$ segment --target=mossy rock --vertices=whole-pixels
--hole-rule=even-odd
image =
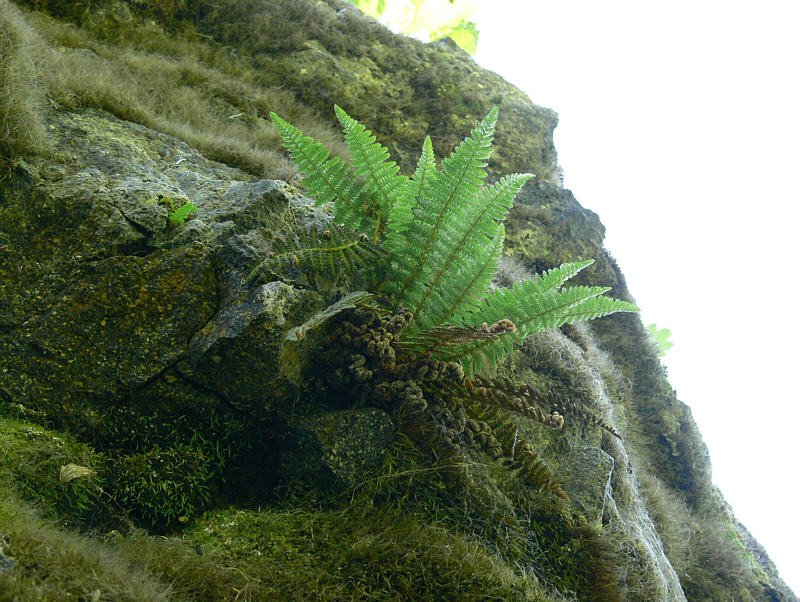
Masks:
[[[42,509],[51,517],[57,517],[65,522],[75,524],[99,524],[110,519],[106,499],[101,493],[107,477],[105,458],[86,445],[76,442],[71,436],[45,429],[35,425],[6,418],[0,418],[0,483],[4,489],[13,490]],[[70,473],[68,466],[84,469]]]
[[[284,436],[281,465],[287,476],[311,481],[322,487],[351,487],[360,481],[366,470],[379,464],[395,433],[395,426],[388,414],[376,408],[334,411],[293,421],[289,424]]]
[[[502,464],[465,445],[450,466],[402,444],[398,434],[381,463],[337,498],[314,491],[304,500],[290,482],[264,483],[251,468],[279,466],[281,428],[314,367],[302,346],[286,346],[284,333],[330,301],[310,281],[271,275],[247,285],[241,278],[270,252],[271,231],[326,222],[290,183],[295,174],[266,115],[275,108],[339,155],[345,154],[331,108],[334,101],[373,128],[406,173],[412,171],[425,133],[431,134],[439,156],[447,155],[480,116],[497,104],[501,112],[489,175],[532,171],[539,181],[524,192],[508,224],[507,251],[524,267],[539,271],[571,260],[595,257],[595,265],[581,273],[578,284],[614,285],[613,296],[630,300],[623,275],[602,248],[603,224],[560,186],[552,133],[558,118],[445,41],[428,45],[395,35],[340,0],[206,0],[184,3],[167,0],[22,0],[15,4],[45,12],[29,13],[1,4],[2,42],[0,107],[8,127],[0,137],[0,402],[4,410],[43,424],[60,424],[88,443],[84,467],[102,456],[120,470],[115,481],[132,517],[161,526],[194,516],[205,504],[244,503],[230,493],[240,484],[264,510],[213,510],[188,529],[185,539],[123,536],[110,545],[56,528],[2,489],[0,523],[11,539],[2,554],[18,562],[0,576],[0,592],[12,599],[147,599],[184,598],[321,599],[406,598],[591,599],[655,598],[670,564],[633,534],[651,522],[634,507],[637,473],[656,472],[680,499],[708,544],[682,573],[685,591],[701,599],[793,599],[762,583],[763,573],[733,574],[730,551],[741,552],[741,540],[731,540],[711,491],[709,462],[690,412],[676,398],[647,344],[638,318],[614,316],[593,322],[577,352],[544,354],[501,371],[515,378],[525,374],[538,391],[555,390],[591,407],[596,392],[585,383],[603,381],[625,430],[624,454],[593,428],[570,423],[558,433],[518,421],[545,460],[598,446],[618,461],[611,485],[618,516],[602,529],[582,515],[579,490],[572,490],[572,505],[519,480]],[[176,203],[199,207],[184,224],[173,227],[167,218]],[[48,483],[37,503],[49,508],[72,504]],[[584,342],[601,341],[617,366],[608,370]],[[12,473],[22,491],[29,473]],[[162,482],[175,500],[158,499]],[[83,520],[65,508],[60,519]],[[597,492],[605,467],[588,488]]]

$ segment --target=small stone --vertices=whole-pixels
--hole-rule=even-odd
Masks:
[[[59,480],[62,482],[68,482],[78,478],[86,478],[90,479],[96,476],[96,471],[86,467],[70,463],[62,467],[59,474]]]

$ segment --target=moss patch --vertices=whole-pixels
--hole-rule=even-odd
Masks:
[[[86,523],[97,522],[108,515],[106,506],[107,500],[103,495],[104,473],[105,459],[85,445],[75,442],[72,437],[11,419],[0,418],[0,483],[4,487],[13,488],[22,496],[42,508],[50,516],[57,517],[68,523]],[[62,467],[73,464],[88,468],[97,474],[90,477],[80,477],[67,481],[60,479]]]
[[[189,537],[224,561],[240,568],[253,581],[253,590],[274,595],[276,599],[354,600],[365,599],[421,599],[547,600],[535,589],[533,580],[517,574],[489,551],[454,534],[442,525],[428,524],[392,513],[375,512],[364,515],[352,511],[336,512],[318,512],[297,510],[253,512],[230,510],[209,515],[198,524]]]

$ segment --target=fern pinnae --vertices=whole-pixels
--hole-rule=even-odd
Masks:
[[[457,241],[443,241],[447,255],[444,260],[436,262],[437,268],[432,280],[441,281],[447,273],[447,280],[437,289],[428,286],[412,312],[418,315],[435,289],[444,303],[440,312],[427,311],[429,321],[436,326],[462,313],[465,305],[477,306],[496,273],[504,239],[504,229],[502,225],[517,193],[532,176],[531,174],[516,174],[503,178],[492,186],[483,189],[472,203],[466,203],[459,215],[454,217],[453,222],[463,224],[458,231],[459,236]],[[460,274],[464,271],[470,272],[463,281]],[[464,257],[471,257],[471,262],[458,261]]]
[[[480,323],[512,325],[493,337],[454,337],[450,342],[427,349],[434,355],[462,361],[468,373],[481,370],[485,362],[494,366],[525,337],[540,330],[620,311],[637,311],[632,304],[600,297],[607,287],[560,287],[592,261],[568,263],[504,290],[485,296],[502,250],[504,235],[503,223],[516,195],[531,175],[527,174],[508,175],[490,187],[484,184],[498,112],[495,107],[437,168],[430,138],[426,138],[416,171],[411,180],[398,174],[398,169],[376,137],[337,105],[335,111],[344,128],[353,167],[331,154],[321,145],[273,113],[272,118],[299,170],[306,175],[306,186],[319,203],[334,201],[335,219],[354,231],[374,223],[373,240],[378,244],[385,225],[389,272],[381,288],[393,297],[396,305],[410,307],[410,326],[402,335],[413,345],[412,340],[445,341],[438,328],[468,328]],[[353,268],[371,248],[349,241],[338,247],[305,245],[310,248],[289,254],[298,269],[307,263],[322,272],[335,272],[340,263]]]
[[[581,320],[589,320],[608,315],[612,313],[621,312],[634,312],[639,310],[634,304],[620,300],[604,296],[597,296],[571,308],[565,314],[568,323]]]
[[[574,415],[583,421],[597,426],[605,430],[622,441],[622,437],[615,429],[593,413],[560,396],[555,394],[551,394],[550,398],[556,409],[563,415]]]
[[[469,309],[477,309],[499,267],[499,260],[502,253],[505,235],[503,224],[498,224],[495,236],[487,248],[479,252],[472,250],[474,260],[470,262],[463,262],[456,266],[452,273],[451,280],[459,284],[458,288],[452,287],[452,291],[446,296],[437,292],[438,310],[435,308],[418,318],[417,324],[418,328],[430,328],[450,323],[458,324],[466,322],[465,315]]]
[[[245,279],[246,283],[266,271],[270,271],[286,278],[293,270],[328,278],[336,278],[342,273],[352,273],[357,269],[385,262],[385,253],[377,246],[346,229],[332,226],[329,230],[310,229],[301,231],[284,238],[274,238],[273,249],[267,258],[253,268]]]
[[[364,200],[377,217],[373,241],[378,242],[380,232],[385,228],[391,208],[396,197],[400,194],[409,178],[398,175],[399,167],[390,159],[388,149],[376,142],[376,136],[356,120],[351,117],[338,105],[334,105],[335,112],[343,128],[350,153],[350,162],[355,169],[354,178],[364,177]]]
[[[594,263],[594,259],[590,259],[582,261],[566,263],[536,275],[530,278],[525,280],[531,287],[535,287],[537,292],[542,293],[551,290],[555,290],[562,286],[566,281],[577,275],[580,271]]]
[[[403,192],[395,202],[389,214],[385,244],[389,252],[396,257],[401,257],[408,245],[408,232],[417,214],[430,185],[430,181],[436,171],[435,157],[430,137],[426,136],[416,170]],[[389,283],[395,283],[400,280],[400,275],[396,273]]]
[[[479,401],[471,409],[473,413],[489,424],[493,434],[501,446],[505,458],[504,463],[529,484],[540,489],[554,493],[564,499],[569,499],[559,484],[555,475],[545,462],[534,449],[512,418],[512,413],[495,405],[488,405]]]
[[[488,359],[491,364],[496,364],[497,358],[509,354],[517,343],[538,331],[559,327],[564,324],[621,311],[634,311],[635,306],[619,301],[612,303],[601,302],[590,304],[585,312],[580,310],[581,305],[608,291],[609,287],[595,287],[581,286],[565,288],[557,292],[550,290],[540,293],[541,284],[533,280],[526,280],[515,284],[512,288],[499,290],[488,296],[475,316],[474,320],[493,323],[503,319],[510,320],[516,327],[515,331],[495,340],[476,341],[462,348],[464,369],[468,374],[482,369],[484,359]]]
[[[360,195],[359,188],[349,176],[350,169],[342,159],[336,156],[331,157],[325,146],[310,137],[305,137],[300,129],[287,122],[275,113],[270,112],[271,118],[295,164],[304,177],[303,183],[311,197],[315,198],[318,205],[333,201],[337,204],[350,205],[357,202]]]
[[[498,112],[496,106],[486,117],[443,163],[442,171],[435,171],[431,183],[431,198],[424,197],[420,210],[427,215],[431,214],[435,216],[433,223],[429,225],[426,219],[420,222],[420,230],[428,230],[422,236],[424,243],[420,246],[405,249],[413,253],[406,262],[405,278],[399,289],[399,297],[404,300],[418,296],[424,287],[436,287],[439,281],[421,281],[420,275],[423,274],[443,225],[453,225],[448,221],[453,212],[453,204],[472,197],[477,192],[486,176],[484,168],[491,152],[491,145]]]

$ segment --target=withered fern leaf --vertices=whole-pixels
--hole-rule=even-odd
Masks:
[[[502,447],[504,460],[504,464],[529,485],[542,490],[551,492],[565,499],[568,497],[559,484],[556,476],[529,442],[514,422],[510,411],[495,406],[478,403],[470,407],[471,413],[477,418],[486,422],[490,427],[493,434]]]
[[[558,395],[550,393],[545,397],[526,383],[519,384],[503,377],[487,378],[476,376],[465,379],[463,395],[468,398],[501,407],[525,416],[541,424],[554,428],[561,428],[566,417],[573,416],[587,423],[595,425],[605,430],[617,438],[622,439],[621,435],[612,427],[592,412]]]

